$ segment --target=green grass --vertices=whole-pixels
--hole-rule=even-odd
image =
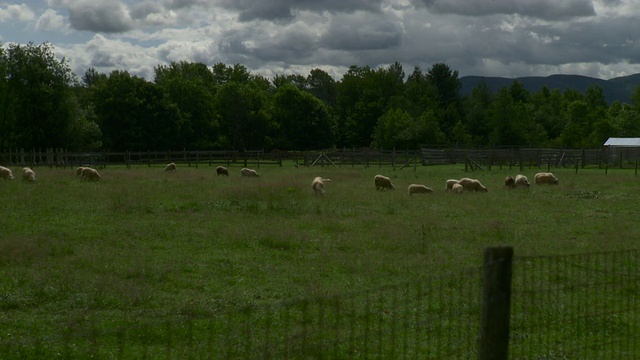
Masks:
[[[157,320],[178,315],[215,316],[252,306],[262,306],[304,298],[328,297],[399,284],[480,266],[484,247],[500,245],[512,245],[518,257],[637,249],[640,178],[631,170],[580,169],[551,169],[560,180],[560,186],[532,186],[526,190],[506,190],[503,177],[521,172],[517,168],[465,173],[463,166],[439,166],[398,169],[387,167],[285,167],[261,167],[258,179],[240,178],[239,167],[230,167],[230,177],[215,176],[215,167],[179,167],[176,173],[163,173],[163,167],[111,167],[101,170],[102,181],[82,182],[71,169],[35,168],[38,182],[0,181],[0,329],[0,344],[17,343],[7,351],[17,357],[28,357],[45,350],[47,337],[88,321],[93,332],[113,334],[98,357],[118,357],[118,336],[138,336],[138,332],[128,329],[126,334],[116,332],[124,320],[139,314]],[[446,178],[477,177],[490,189],[488,193],[449,194],[444,191]],[[373,176],[379,173],[390,176],[398,191],[375,191]],[[325,185],[326,197],[314,196],[310,184],[315,175],[333,179]],[[408,196],[405,188],[413,182],[433,187],[434,194]],[[84,349],[62,348],[60,356],[83,353]],[[535,172],[547,169],[525,168],[522,172],[532,180]],[[143,356],[148,344],[144,338],[133,343],[141,346]],[[197,332],[209,333],[190,322]]]

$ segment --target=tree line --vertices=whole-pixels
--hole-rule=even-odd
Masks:
[[[63,148],[73,151],[106,150],[106,151],[252,149],[304,150],[337,147],[361,147],[415,149],[422,145],[439,146],[494,147],[498,146],[584,148],[601,146],[608,137],[640,137],[640,90],[636,89],[630,103],[607,103],[601,88],[594,84],[583,93],[569,89],[561,91],[544,87],[539,91],[531,93],[517,81],[492,93],[486,84],[479,85],[467,96],[461,96],[458,72],[443,63],[435,64],[426,72],[416,66],[408,76],[399,63],[375,69],[368,66],[351,66],[338,81],[321,69],[312,69],[308,75],[277,75],[271,79],[252,73],[243,65],[218,63],[210,67],[202,63],[182,61],[155,67],[152,82],[119,69],[106,75],[90,68],[79,78],[71,70],[66,60],[55,58],[51,43],[25,45],[13,44],[0,49],[0,150],[19,148]]]

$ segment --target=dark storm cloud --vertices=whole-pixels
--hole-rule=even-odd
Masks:
[[[267,20],[286,20],[292,18],[293,16],[290,5],[280,2],[259,1],[248,8],[240,12],[239,19],[242,22],[256,19]]]
[[[124,32],[132,29],[132,23],[126,7],[116,2],[103,2],[84,1],[80,2],[68,2],[69,20],[72,28],[78,30],[86,30],[94,32],[116,33],[120,32]]]
[[[227,32],[224,36],[225,42],[219,47],[222,53],[231,58],[235,59],[242,58],[246,61],[252,59],[257,62],[267,62],[271,61],[282,62],[295,62],[304,61],[303,59],[311,57],[317,48],[317,38],[311,33],[307,27],[301,26],[294,26],[276,36],[272,36],[261,31],[257,31],[253,29],[246,29],[231,31]]]
[[[176,9],[187,8],[196,5],[203,5],[207,3],[209,1],[205,0],[165,0],[164,5],[169,9]]]
[[[335,50],[368,50],[391,49],[395,48],[401,44],[403,35],[403,30],[400,24],[386,20],[376,19],[378,21],[373,21],[368,17],[355,17],[349,18],[338,17],[332,21],[332,23],[327,33],[323,35],[320,42],[323,47]]]
[[[147,15],[155,13],[160,13],[164,10],[163,6],[156,2],[150,1],[146,1],[141,3],[138,3],[132,6],[131,12],[131,16],[135,19],[144,19]]]
[[[484,0],[477,1],[458,0],[415,0],[415,3],[426,5],[430,12],[444,14],[453,14],[469,16],[482,16],[500,14],[516,14],[524,16],[548,20],[554,20],[578,17],[586,17],[596,15],[592,0]]]
[[[239,20],[244,22],[259,19],[277,21],[289,19],[293,17],[295,11],[304,10],[319,12],[351,12],[359,10],[371,12],[375,12],[379,11],[382,0],[328,0],[324,1],[310,0],[221,0],[220,2],[223,7],[239,12]]]

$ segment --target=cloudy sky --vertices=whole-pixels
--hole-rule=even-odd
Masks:
[[[559,73],[584,75],[607,79],[640,72],[640,0],[249,0],[29,0],[4,2],[0,0],[0,45],[51,42],[58,57],[66,58],[77,75],[82,76],[87,68],[93,67],[105,73],[118,69],[153,80],[153,67],[175,61],[201,62],[210,65],[219,63],[244,65],[253,73],[271,77],[277,74],[308,74],[311,69],[320,68],[338,80],[350,65],[380,67],[399,61],[407,74],[417,65],[427,72],[433,64],[443,62],[462,76],[471,75],[514,77],[531,75],[542,76]]]

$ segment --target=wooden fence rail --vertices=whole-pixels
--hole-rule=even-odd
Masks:
[[[0,152],[0,165],[9,166],[42,166],[55,167],[94,166],[99,168],[109,165],[145,165],[150,166],[174,162],[197,167],[201,165],[236,165],[258,167],[262,165],[275,165],[282,166],[283,161],[291,161],[297,166],[389,166],[402,168],[423,165],[464,164],[468,170],[485,169],[490,171],[492,167],[543,168],[573,168],[596,167],[600,168],[637,166],[640,161],[640,148],[559,149],[547,148],[502,148],[488,149],[436,148],[423,147],[419,150],[381,150],[365,148],[359,149],[335,149],[311,151],[278,151],[248,150],[244,151],[230,150],[133,151],[115,152],[70,152],[63,149],[18,149]]]

